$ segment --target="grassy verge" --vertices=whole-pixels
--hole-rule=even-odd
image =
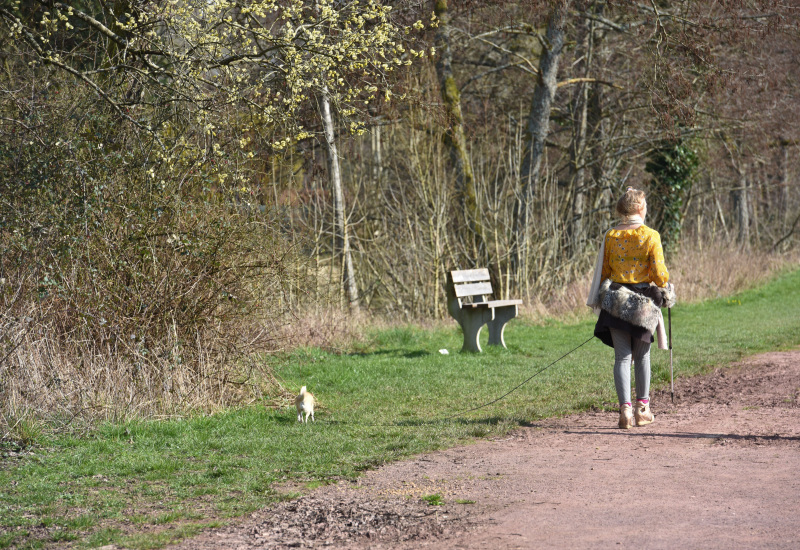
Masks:
[[[570,324],[555,322],[535,327],[517,319],[505,330],[509,350],[493,349],[479,355],[459,354],[460,338],[456,328],[433,332],[407,328],[379,332],[352,353],[339,356],[308,348],[283,358],[275,369],[292,386],[308,385],[322,403],[314,425],[297,425],[292,409],[271,410],[260,405],[182,421],[138,422],[103,426],[85,437],[35,435],[36,445],[22,450],[7,444],[0,449],[0,547],[31,548],[54,546],[95,547],[111,543],[128,548],[156,548],[284,497],[277,486],[311,486],[338,478],[353,478],[362,471],[388,461],[474,438],[497,434],[539,418],[595,407],[609,407],[614,400],[610,350],[594,339],[497,404],[445,422],[440,419],[494,399],[589,337],[594,323],[590,319]],[[757,352],[800,345],[800,275],[799,271],[782,276],[763,287],[728,298],[673,309],[676,376],[689,376]],[[658,384],[668,382],[668,352],[653,351],[654,380]]]

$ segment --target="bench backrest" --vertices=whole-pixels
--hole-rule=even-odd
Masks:
[[[493,294],[488,268],[481,269],[461,270],[455,270],[450,272],[450,276],[456,296],[460,304],[462,299],[467,298],[471,298],[472,303],[487,301],[487,297]]]

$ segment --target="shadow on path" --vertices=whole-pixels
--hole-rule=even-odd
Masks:
[[[587,431],[571,430],[564,430],[563,433],[569,435],[615,435],[627,437],[669,438],[690,439],[737,440],[748,441],[800,441],[800,437],[795,436],[773,435],[748,435],[716,433],[682,432],[672,433],[637,431],[632,431],[610,428],[608,429],[599,429]]]

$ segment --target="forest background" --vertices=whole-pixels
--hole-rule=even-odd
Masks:
[[[182,414],[285,393],[269,367],[271,353],[300,345],[330,345],[361,327],[396,321],[422,323],[447,317],[443,287],[448,269],[488,266],[499,297],[523,298],[529,319],[580,310],[600,236],[613,223],[615,199],[628,184],[648,191],[648,224],[661,232],[674,280],[687,301],[746,286],[778,264],[796,263],[800,217],[797,106],[800,48],[799,8],[776,1],[560,0],[556,1],[288,0],[191,1],[80,0],[75,2],[1,0],[0,5],[0,385],[0,429],[11,438],[33,419],[64,428],[94,420]]]

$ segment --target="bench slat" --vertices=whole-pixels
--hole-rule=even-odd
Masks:
[[[451,271],[452,278],[454,283],[467,283],[481,281],[488,281],[490,278],[489,272],[487,268],[481,268],[483,269],[459,270]]]
[[[498,300],[485,302],[481,302],[469,304],[463,304],[462,307],[465,308],[469,308],[478,309],[476,308],[501,307],[515,305],[521,305],[524,301],[517,299],[510,300]]]
[[[493,292],[491,283],[487,282],[479,282],[477,283],[458,284],[454,285],[456,296],[459,298],[470,296],[483,295],[491,295]]]

